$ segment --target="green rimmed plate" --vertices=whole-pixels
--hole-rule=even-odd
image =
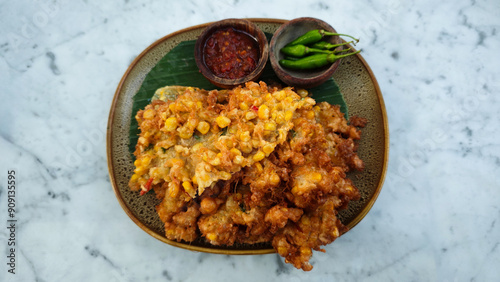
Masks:
[[[195,26],[172,33],[156,41],[147,48],[132,62],[122,78],[116,90],[110,111],[107,132],[107,154],[110,179],[116,196],[120,204],[129,217],[142,229],[155,238],[171,245],[191,250],[204,252],[226,254],[260,254],[273,253],[274,250],[270,244],[238,244],[231,246],[214,246],[201,239],[188,243],[172,241],[167,239],[164,235],[164,227],[155,210],[155,206],[159,202],[151,192],[141,197],[128,189],[128,181],[134,170],[132,157],[129,152],[129,131],[132,115],[133,97],[139,90],[145,77],[161,58],[181,42],[195,39],[209,23]],[[382,187],[387,167],[389,146],[388,125],[384,102],[379,86],[370,68],[360,54],[343,59],[340,66],[333,76],[340,89],[348,108],[350,116],[357,115],[368,119],[368,124],[362,131],[362,138],[359,143],[358,155],[365,163],[365,170],[361,172],[354,172],[347,174],[361,192],[361,199],[357,201],[351,201],[348,208],[340,213],[340,218],[345,225],[352,229],[366,215],[375,202]],[[275,19],[249,19],[265,32],[272,33],[287,21]]]

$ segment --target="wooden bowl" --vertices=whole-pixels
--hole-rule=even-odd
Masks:
[[[196,63],[202,74],[213,84],[222,88],[231,88],[249,81],[253,81],[259,78],[263,71],[268,59],[269,49],[268,42],[264,32],[257,27],[253,22],[243,19],[225,19],[211,24],[206,28],[198,38],[195,45],[195,57]],[[208,38],[215,32],[221,29],[230,28],[229,27],[247,34],[253,37],[258,42],[260,57],[256,65],[256,68],[249,74],[243,77],[235,79],[231,79],[219,77],[210,70],[205,63],[203,49]]]
[[[285,55],[279,50],[287,44],[309,31],[316,29],[323,29],[327,31],[336,33],[336,30],[327,23],[319,19],[307,17],[302,17],[291,20],[281,26],[274,34],[271,40],[270,45],[269,59],[273,69],[276,74],[283,83],[290,86],[294,86],[302,88],[311,88],[320,85],[330,78],[339,66],[340,60],[326,66],[320,68],[309,70],[291,70],[283,67],[279,64],[279,60],[284,59]],[[334,44],[339,44],[343,40],[338,36],[326,36],[321,40]]]

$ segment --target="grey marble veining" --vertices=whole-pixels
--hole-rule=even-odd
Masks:
[[[6,265],[8,229],[0,229],[1,258],[0,281],[496,281],[500,275],[500,97],[499,68],[500,56],[500,3],[496,1],[335,1],[275,1],[253,0],[177,1],[22,1],[0,1],[0,210],[2,225],[7,221],[7,170],[15,168],[17,175],[17,275],[8,274]],[[105,146],[106,124],[114,91],[130,62],[149,45],[160,37],[186,27],[230,17],[245,17],[290,19],[304,16],[322,18],[340,31],[360,36],[363,55],[377,78],[385,98],[390,130],[390,162],[383,190],[371,211],[355,228],[326,248],[326,253],[315,252],[312,259],[313,271],[306,273],[294,269],[275,254],[260,256],[229,256],[190,252],[169,246],[147,235],[130,220],[118,204],[108,178]]]

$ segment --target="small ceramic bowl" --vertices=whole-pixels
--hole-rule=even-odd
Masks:
[[[242,19],[225,19],[211,24],[206,28],[198,38],[195,47],[195,57],[196,63],[202,74],[213,84],[222,88],[231,88],[249,81],[253,81],[259,78],[263,71],[269,56],[269,48],[267,39],[263,31],[258,28],[255,24],[248,20]],[[216,75],[208,68],[205,62],[204,47],[209,37],[217,31],[226,28],[232,28],[237,31],[243,32],[249,35],[255,39],[259,47],[259,59],[254,70],[245,76],[235,79],[223,78]]]
[[[280,50],[282,47],[311,30],[318,29],[323,29],[327,31],[336,33],[335,29],[325,22],[315,18],[304,17],[291,20],[281,26],[274,34],[270,43],[270,62],[275,73],[286,85],[304,88],[311,88],[320,85],[330,78],[337,69],[340,63],[340,60],[321,68],[309,70],[291,70],[283,67],[279,64],[279,60],[284,59],[285,55]],[[339,36],[326,36],[321,40],[334,44],[338,44],[342,41]]]

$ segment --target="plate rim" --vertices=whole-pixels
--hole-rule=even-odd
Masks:
[[[172,246],[193,251],[217,254],[234,255],[258,255],[275,253],[274,248],[239,250],[211,248],[199,246],[195,246],[181,242],[170,240],[154,231],[149,228],[136,217],[126,204],[116,182],[113,167],[113,155],[112,144],[113,128],[112,126],[115,114],[117,101],[126,79],[128,78],[131,72],[142,58],[154,48],[168,39],[177,35],[197,29],[206,27],[216,21],[213,21],[184,28],[166,35],[156,40],[140,53],[130,64],[121,78],[119,83],[115,91],[108,116],[106,140],[106,151],[109,177],[115,195],[121,207],[132,221],[144,231],[156,239]],[[361,211],[347,226],[351,230],[366,216],[373,206],[377,199],[382,189],[384,183],[388,165],[389,155],[389,131],[387,114],[384,101],[380,87],[373,72],[364,58],[358,53],[356,55],[368,72],[374,86],[380,106],[382,116],[384,132],[384,146],[383,165],[380,178],[375,192],[371,198]],[[267,18],[244,18],[253,22],[260,23],[283,24],[289,21],[285,19]]]

